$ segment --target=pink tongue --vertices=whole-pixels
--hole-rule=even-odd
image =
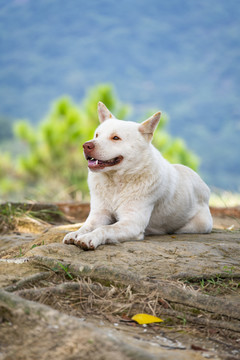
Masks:
[[[88,160],[88,167],[95,168],[99,167],[103,167],[104,165],[103,163],[97,160]]]

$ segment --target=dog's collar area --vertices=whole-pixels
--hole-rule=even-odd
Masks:
[[[105,161],[96,159],[92,157],[88,156],[87,158],[88,162],[88,167],[91,169],[99,169],[107,167],[116,165],[120,163],[123,159],[123,157],[121,156],[116,157],[112,159],[108,160]]]

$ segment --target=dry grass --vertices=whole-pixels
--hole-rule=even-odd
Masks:
[[[240,206],[240,193],[234,193],[226,191],[223,191],[215,189],[212,193],[210,199],[210,206],[215,207],[224,207],[228,208],[231,207]]]
[[[160,297],[158,290],[153,290],[148,293],[141,291],[133,291],[130,285],[119,288],[112,285],[108,286],[104,286],[99,283],[93,283],[89,277],[82,279],[75,279],[75,281],[66,281],[67,277],[64,278],[62,273],[51,277],[47,281],[47,287],[45,281],[34,284],[42,287],[27,288],[17,291],[18,295],[30,300],[36,301],[50,306],[55,309],[66,314],[83,318],[89,317],[94,318],[120,319],[120,321],[131,322],[131,317],[138,313],[145,313],[163,318],[165,323],[160,326],[168,327],[173,325],[177,328],[191,324],[208,328],[210,320],[212,327],[221,328],[235,331],[236,326],[227,323],[227,317],[223,316],[217,316],[206,311],[184,306],[176,303],[171,303]],[[180,288],[191,288],[195,284],[186,284],[179,281],[175,284]],[[199,291],[206,291],[205,286],[202,290],[199,286]]]

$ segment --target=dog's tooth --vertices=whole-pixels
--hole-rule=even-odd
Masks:
[[[98,160],[96,160],[96,165],[98,165]]]

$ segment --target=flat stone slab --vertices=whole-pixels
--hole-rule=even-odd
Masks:
[[[27,224],[18,231],[0,235],[0,287],[6,288],[17,283],[22,279],[45,271],[53,272],[46,266],[39,267],[38,259],[52,259],[69,264],[76,264],[82,268],[87,267],[91,270],[95,267],[113,270],[120,274],[129,273],[152,281],[184,279],[190,277],[204,276],[208,277],[226,272],[240,275],[240,231],[215,230],[210,235],[195,234],[150,236],[141,241],[132,241],[101,246],[94,251],[84,251],[74,245],[64,245],[62,240],[66,233],[78,229],[81,224],[54,226],[40,222],[35,229],[27,232]],[[0,360],[7,358],[32,359],[50,359],[51,357],[61,359],[119,359],[151,359],[182,360],[225,359],[225,355],[221,357],[216,349],[212,349],[212,344],[204,335],[201,343],[199,339],[188,333],[179,335],[176,330],[169,338],[161,331],[156,334],[149,328],[139,327],[128,327],[123,323],[112,323],[103,319],[90,318],[82,319],[67,315],[51,308],[0,290],[0,343],[1,349]],[[200,343],[202,350],[191,350],[191,344]],[[231,356],[240,356],[240,351],[236,350]],[[31,226],[35,227],[32,221]]]
[[[200,274],[213,274],[222,273],[231,269],[235,272],[240,272],[240,232],[215,232],[210,234],[202,235],[195,234],[193,235],[169,235],[148,237],[142,241],[132,241],[111,245],[105,245],[101,246],[94,251],[84,251],[74,245],[67,245],[60,243],[64,233],[58,234],[58,228],[56,228],[56,239],[51,232],[50,237],[53,242],[43,246],[38,246],[26,252],[25,256],[29,257],[34,256],[43,256],[58,259],[62,259],[71,262],[77,262],[95,265],[102,265],[114,267],[157,279],[162,278],[181,277],[185,274],[196,276]],[[47,241],[48,234],[45,234],[46,240]]]

